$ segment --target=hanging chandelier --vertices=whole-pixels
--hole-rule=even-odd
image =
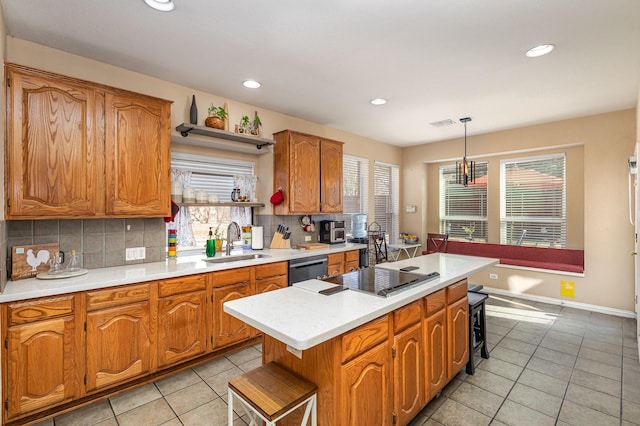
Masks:
[[[461,162],[456,162],[456,183],[464,185],[466,187],[469,183],[474,184],[475,182],[475,162],[467,160],[467,122],[473,120],[469,117],[459,119],[464,125],[464,156]]]

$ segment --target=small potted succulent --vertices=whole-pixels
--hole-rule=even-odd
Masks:
[[[205,126],[220,129],[225,129],[225,120],[227,119],[228,115],[227,111],[222,107],[217,107],[212,104],[208,109],[209,116],[205,119]]]

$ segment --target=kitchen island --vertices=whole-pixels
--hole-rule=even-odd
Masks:
[[[467,277],[497,263],[497,259],[462,256],[437,253],[375,266],[395,270],[408,266],[419,267],[411,272],[426,274],[438,272],[438,278],[411,287],[385,298],[350,290],[325,295],[318,292],[333,285],[323,281],[312,280],[272,292],[227,302],[224,311],[263,332],[263,363],[275,361],[318,385],[318,425],[407,424],[465,365],[468,359],[468,330]]]

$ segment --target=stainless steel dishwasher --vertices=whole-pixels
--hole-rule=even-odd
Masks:
[[[289,265],[288,284],[291,285],[294,283],[320,277],[324,277],[328,274],[327,255],[317,255],[315,256],[289,260]]]

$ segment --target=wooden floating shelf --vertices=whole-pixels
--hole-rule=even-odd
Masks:
[[[232,132],[208,127],[182,123],[176,127],[176,131],[180,132],[183,137],[187,137],[190,134],[196,134],[230,141],[243,143],[253,145],[259,150],[266,146],[274,145],[276,141],[255,136]]]

